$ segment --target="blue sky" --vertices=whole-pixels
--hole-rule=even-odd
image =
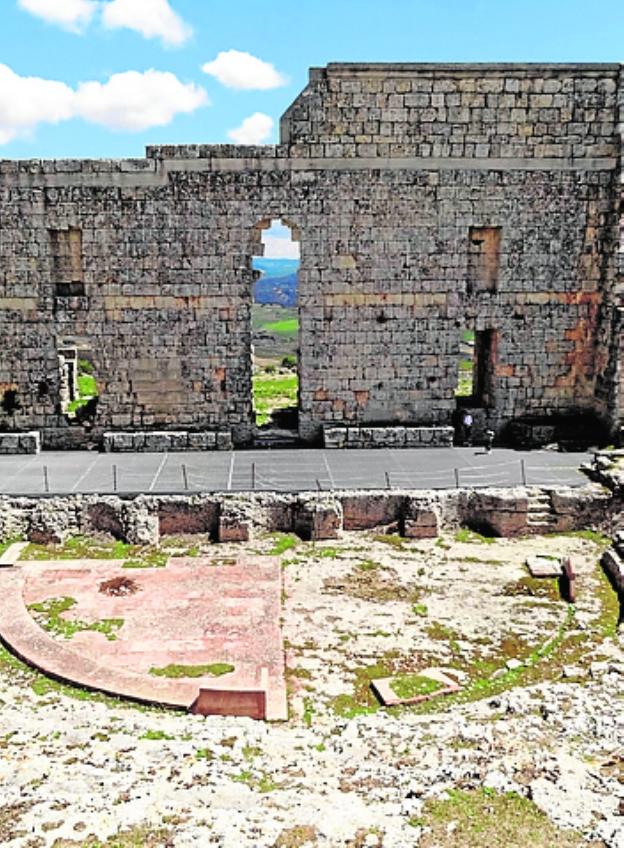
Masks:
[[[172,143],[277,142],[279,117],[306,83],[309,66],[322,66],[331,61],[624,61],[624,0],[419,0],[298,0],[276,3],[269,0],[238,0],[228,3],[211,0],[0,0],[0,158],[103,157],[142,156],[146,144]]]

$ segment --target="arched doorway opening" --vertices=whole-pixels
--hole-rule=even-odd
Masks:
[[[296,436],[298,428],[299,368],[299,331],[298,276],[300,261],[299,236],[297,229],[282,218],[268,218],[259,225],[260,242],[257,255],[253,256],[252,267],[255,273],[252,310],[252,363],[253,407],[256,427],[259,434],[281,431]]]

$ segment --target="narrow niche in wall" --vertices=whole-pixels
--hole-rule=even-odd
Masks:
[[[492,330],[475,331],[463,328],[460,339],[460,355],[458,367],[458,380],[455,394],[458,407],[491,407],[493,400],[492,386],[496,359],[496,332]]]
[[[89,356],[73,347],[59,348],[60,402],[61,411],[72,423],[89,424],[93,422],[97,409],[99,395],[93,362]]]
[[[500,256],[502,232],[501,227],[471,227],[469,231],[469,243],[467,289],[467,294],[483,291],[497,291],[500,266]]]
[[[51,264],[52,280],[55,290],[55,296],[60,297],[84,296],[85,292],[82,252],[82,231],[76,227],[66,229],[53,229],[49,231],[51,250]]]
[[[253,405],[256,427],[270,429],[298,430],[299,358],[298,274],[300,263],[300,253],[297,230],[281,219],[269,219],[260,225],[261,232],[262,255],[254,256],[252,265],[256,276],[253,293],[252,322]]]

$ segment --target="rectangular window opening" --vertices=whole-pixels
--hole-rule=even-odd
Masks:
[[[493,402],[493,380],[496,362],[497,335],[494,330],[474,331],[466,329],[461,331],[460,348],[460,356],[458,368],[458,382],[456,392],[458,406],[479,408],[492,406]]]

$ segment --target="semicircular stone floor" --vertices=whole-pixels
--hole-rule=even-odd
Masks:
[[[280,624],[281,600],[281,571],[276,558],[240,556],[229,563],[214,557],[170,558],[165,568],[124,568],[121,561],[84,560],[33,562],[21,561],[13,568],[0,568],[0,634],[5,643],[28,662],[55,677],[94,689],[143,701],[190,709],[201,688],[231,692],[266,691],[266,719],[287,719],[283,645]],[[190,670],[194,676],[207,667],[209,671],[197,677],[171,678],[171,666],[177,674]]]

